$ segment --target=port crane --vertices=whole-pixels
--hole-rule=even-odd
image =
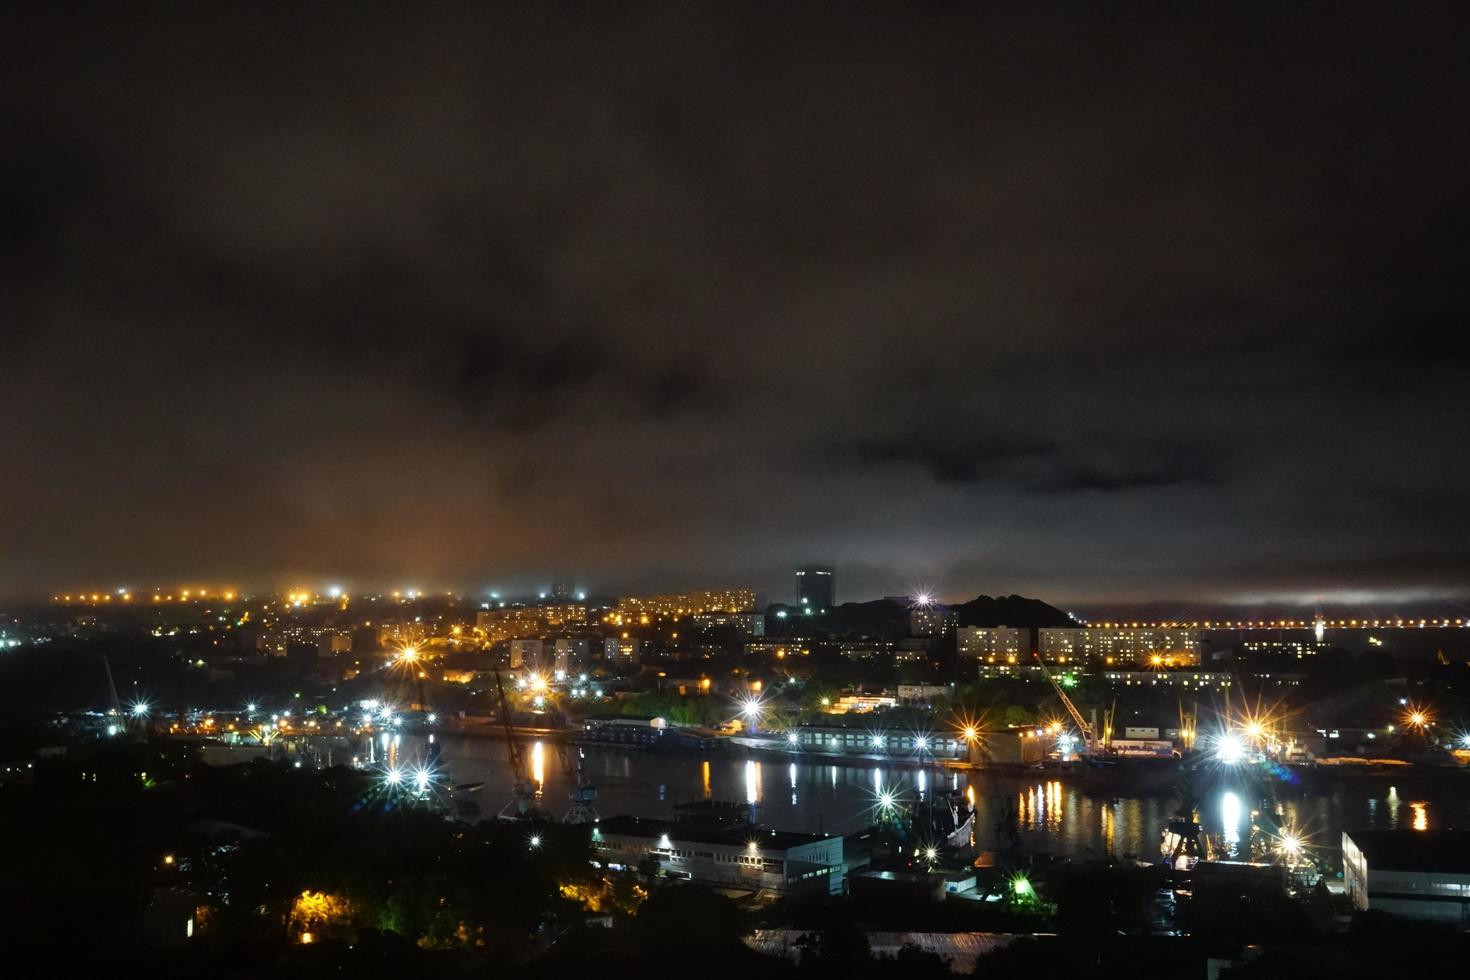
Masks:
[[[496,677],[500,714],[506,740],[508,760],[513,778],[512,799],[501,811],[499,817],[503,819],[523,819],[538,818],[542,816],[535,805],[535,793],[526,774],[525,756],[514,734],[509,703],[500,671],[496,670]]]
[[[566,746],[560,746],[563,762],[563,770],[566,775],[576,775],[576,785],[570,795],[570,806],[563,818],[563,824],[588,824],[600,822],[600,816],[595,805],[597,798],[597,787],[591,783],[586,771],[585,754],[581,746],[576,746],[576,763],[573,767]]]
[[[1033,655],[1056,694],[1082,734],[1085,752],[1091,754],[1099,748],[1093,726],[1086,720],[1065,691],[1063,687],[1047,667],[1039,653]]]

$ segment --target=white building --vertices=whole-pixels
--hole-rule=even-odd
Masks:
[[[814,896],[842,895],[844,872],[843,837],[774,831],[749,824],[714,826],[621,816],[604,820],[592,830],[592,843],[600,859],[613,868],[636,869],[645,858],[656,858],[663,876],[722,887]]]
[[[1404,917],[1453,923],[1462,928],[1470,925],[1470,831],[1444,830],[1384,830],[1343,832],[1344,889],[1359,911],[1373,909]]]

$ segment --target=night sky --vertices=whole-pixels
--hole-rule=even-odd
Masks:
[[[787,600],[799,562],[836,561],[840,600],[933,587],[945,598],[1018,591],[1059,602],[1359,599],[1377,604],[1470,593],[1470,338],[1470,87],[1463,6],[1031,5],[983,13],[895,4],[796,12],[783,5],[622,5],[374,19],[352,6],[249,4],[13,14],[0,36],[0,586],[5,593],[181,582],[445,589],[537,587],[562,570],[601,590],[747,583]]]

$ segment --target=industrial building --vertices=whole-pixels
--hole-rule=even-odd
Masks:
[[[968,758],[968,748],[963,740],[951,735],[925,734],[908,731],[885,731],[874,728],[831,726],[800,726],[795,729],[795,747],[823,755],[894,756],[909,758],[962,760]]]
[[[1343,832],[1342,845],[1345,891],[1357,909],[1381,911],[1404,917],[1452,923],[1463,928],[1470,925],[1470,830],[1378,830]]]
[[[845,870],[842,837],[778,831],[747,823],[716,825],[690,821],[673,821],[622,816],[605,819],[593,829],[592,842],[599,857],[612,869],[635,868],[649,857],[656,859],[664,876],[726,888],[738,888],[814,897],[842,894]]]

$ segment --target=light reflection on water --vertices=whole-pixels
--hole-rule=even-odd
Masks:
[[[1224,791],[1220,801],[1220,822],[1223,840],[1229,847],[1232,854],[1237,853],[1241,838],[1240,830],[1243,817],[1243,810],[1240,798],[1234,791]]]
[[[1082,858],[1129,857],[1158,861],[1161,830],[1180,803],[1167,783],[1151,795],[1130,795],[1126,788],[1019,773],[1007,774],[895,769],[868,761],[855,765],[795,761],[766,770],[761,763],[731,754],[671,755],[587,747],[585,770],[599,792],[599,808],[605,817],[621,813],[670,818],[675,804],[707,798],[740,800],[759,804],[761,818],[772,827],[809,832],[847,833],[869,825],[875,794],[884,789],[910,795],[941,780],[972,798],[976,809],[975,844],[982,850],[996,847],[997,825],[1009,804],[1025,847]],[[1399,788],[1369,781],[1327,786],[1316,792],[1281,786],[1214,788],[1196,802],[1204,831],[1229,844],[1247,846],[1251,810],[1259,811],[1262,831],[1274,824],[1302,829],[1316,846],[1336,851],[1344,828],[1423,828],[1470,823],[1470,780],[1446,778],[1447,790],[1414,789],[1409,804],[1401,800]],[[480,804],[486,812],[497,812],[508,798],[511,782],[503,741],[446,737],[443,760],[455,782],[484,781]],[[545,806],[554,811],[575,785],[575,776],[552,764],[543,768]]]

